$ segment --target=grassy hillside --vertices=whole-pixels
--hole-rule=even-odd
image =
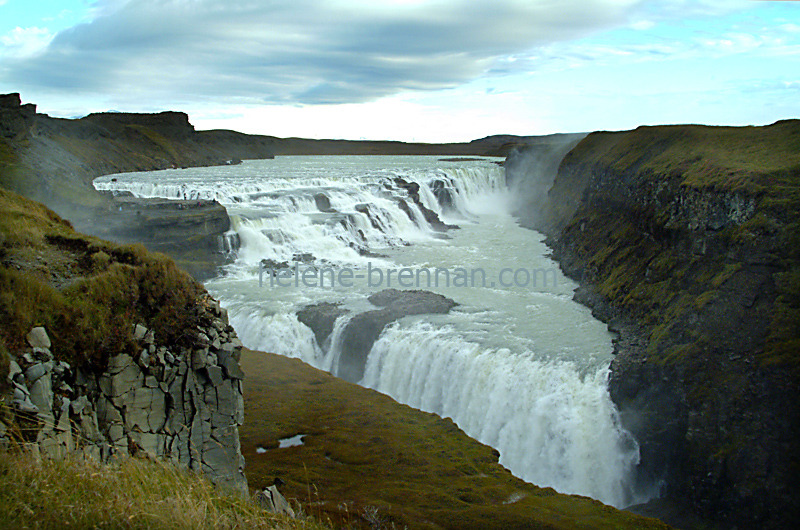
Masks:
[[[717,127],[682,125],[650,127],[641,127],[635,130],[617,133],[592,133],[569,154],[571,159],[579,159],[585,164],[599,164],[619,173],[636,171],[650,175],[654,178],[678,178],[682,185],[705,189],[775,194],[781,187],[794,182],[792,175],[800,171],[800,125],[796,119],[762,127]]]
[[[562,235],[574,243],[574,251],[581,256],[582,266],[602,296],[652,330],[648,352],[672,361],[718,340],[733,347],[741,336],[717,337],[721,325],[727,328],[758,327],[759,320],[769,319],[767,335],[759,347],[752,339],[748,345],[763,353],[760,358],[767,363],[800,363],[800,162],[800,121],[785,121],[766,127],[735,128],[690,126],[646,127],[623,133],[594,133],[581,142],[563,162],[565,182],[557,182],[552,195],[570,197],[576,212]],[[766,305],[741,307],[735,299],[748,289],[758,299],[759,290]],[[707,326],[687,326],[684,320],[700,313],[708,314]],[[662,348],[663,337],[685,334],[685,343]],[[588,193],[588,199],[577,208],[582,193]],[[758,270],[758,263],[770,270]]]

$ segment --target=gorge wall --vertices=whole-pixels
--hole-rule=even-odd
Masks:
[[[518,213],[525,223],[544,232],[563,270],[582,284],[575,295],[617,334],[609,388],[626,427],[635,435],[641,447],[640,481],[661,485],[663,497],[723,526],[784,528],[800,522],[797,503],[800,429],[800,347],[800,120],[763,127],[734,128],[689,126],[643,127],[630,132],[590,134],[563,158],[546,196],[522,202]],[[509,157],[508,172],[511,180],[539,182],[549,177],[520,171],[527,156],[523,150]]]

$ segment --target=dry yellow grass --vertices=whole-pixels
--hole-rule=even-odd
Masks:
[[[108,465],[76,458],[59,461],[38,459],[26,453],[2,451],[0,455],[0,528],[110,528],[231,529],[235,528],[258,529],[307,529],[312,530],[329,528],[310,518],[290,519],[268,513],[247,499],[237,497],[216,489],[202,477],[167,464],[124,457]]]

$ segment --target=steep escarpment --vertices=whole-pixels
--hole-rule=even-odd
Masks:
[[[619,333],[609,389],[627,425],[641,445],[640,479],[651,484],[661,482],[664,495],[725,526],[787,527],[800,519],[796,505],[800,416],[796,405],[800,388],[800,121],[785,121],[766,127],[731,128],[690,126],[646,127],[623,133],[592,133],[565,156],[542,207],[528,213],[527,221],[549,235],[549,241],[564,270],[583,284],[575,295]]]
[[[174,167],[224,164],[233,158],[221,149],[204,140],[189,122],[186,114],[178,112],[165,112],[154,114],[99,113],[75,120],[59,119],[31,112],[32,105],[13,105],[20,97],[15,94],[16,98],[5,107],[2,117],[4,123],[17,123],[22,115],[27,116],[23,127],[17,127],[3,135],[9,165],[1,183],[8,188],[45,203],[61,214],[70,214],[70,218],[80,223],[87,219],[86,208],[106,206],[105,198],[96,192],[91,184],[93,179],[101,175],[120,172],[164,169]],[[252,158],[267,157],[272,154],[268,147],[253,141],[249,153]]]
[[[148,253],[141,245],[117,245],[75,232],[69,224],[42,205],[0,188],[0,350],[0,389],[3,395],[0,410],[0,438],[8,438],[39,453],[56,457],[78,452],[105,460],[119,453],[168,459],[205,474],[217,483],[247,494],[237,428],[243,422],[242,373],[238,363],[241,345],[224,312],[203,288],[165,256]]]

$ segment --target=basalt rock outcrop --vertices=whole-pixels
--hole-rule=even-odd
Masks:
[[[336,320],[340,317],[350,312],[338,303],[324,302],[307,306],[297,312],[297,317],[298,321],[310,328],[313,332],[318,345],[323,348],[331,346],[327,342],[333,330]]]
[[[426,222],[435,230],[443,232],[450,229],[455,229],[460,228],[456,225],[451,225],[443,222],[435,212],[424,206],[419,195],[420,185],[414,182],[409,182],[399,177],[394,179],[394,184],[398,187],[406,191],[410,200],[414,203],[422,214]],[[405,201],[400,201],[400,207],[413,222],[415,219],[408,205]]]
[[[243,422],[242,371],[238,362],[242,345],[228,321],[226,313],[204,288],[162,254],[150,253],[141,245],[118,245],[76,232],[69,223],[42,205],[0,188],[0,339],[0,434],[41,454],[57,457],[76,452],[104,460],[118,453],[169,460],[203,473],[218,484],[246,493],[237,427]]]
[[[113,213],[109,214],[102,224],[98,224],[93,231],[95,235],[122,243],[141,243],[151,250],[168,254],[185,270],[201,281],[217,274],[218,268],[226,262],[226,255],[233,249],[225,246],[228,242],[226,234],[230,229],[230,221],[226,208],[216,201],[202,200],[175,200],[152,198],[137,198],[127,193],[112,196],[110,209]]]
[[[644,127],[626,133],[591,133],[564,157],[555,175],[513,173],[511,179],[554,182],[545,196],[536,198],[536,208],[520,209],[524,222],[546,233],[554,254],[567,274],[582,283],[575,298],[586,304],[617,333],[609,389],[626,426],[640,442],[642,484],[658,485],[665,498],[722,527],[787,528],[800,523],[797,504],[800,437],[800,360],[797,345],[800,329],[800,121],[787,121],[764,127],[737,128],[688,126]]]
[[[387,325],[406,316],[425,314],[444,314],[457,304],[451,299],[430,291],[386,289],[368,296],[367,301],[380,308],[355,314],[344,325],[336,347],[342,348],[337,365],[333,367],[332,372],[339,377],[353,383],[359,382],[363,377],[369,353],[373,345]],[[319,346],[325,351],[332,347],[333,332],[337,319],[350,314],[350,310],[337,303],[324,302],[307,306],[297,312],[298,320],[311,329]]]
[[[6,94],[0,96],[0,137],[8,139],[15,139],[21,136],[25,136],[29,130],[36,115],[36,106],[32,104],[21,105],[20,94]]]
[[[104,461],[117,454],[163,459],[204,474],[217,484],[244,494],[248,493],[238,435],[244,416],[241,380],[244,375],[238,363],[242,346],[229,324],[225,313],[214,300],[206,299],[206,309],[211,326],[196,332],[195,347],[176,349],[163,345],[152,331],[138,324],[133,334],[141,349],[135,357],[124,353],[110,357],[105,370],[97,370],[90,366],[72,366],[66,362],[55,360],[51,348],[57,352],[58,345],[52,345],[44,327],[34,328],[28,336],[29,349],[10,362],[8,380],[12,395],[12,427],[2,426],[3,433],[17,432],[20,437],[16,441],[29,450],[55,459],[78,453]]]

